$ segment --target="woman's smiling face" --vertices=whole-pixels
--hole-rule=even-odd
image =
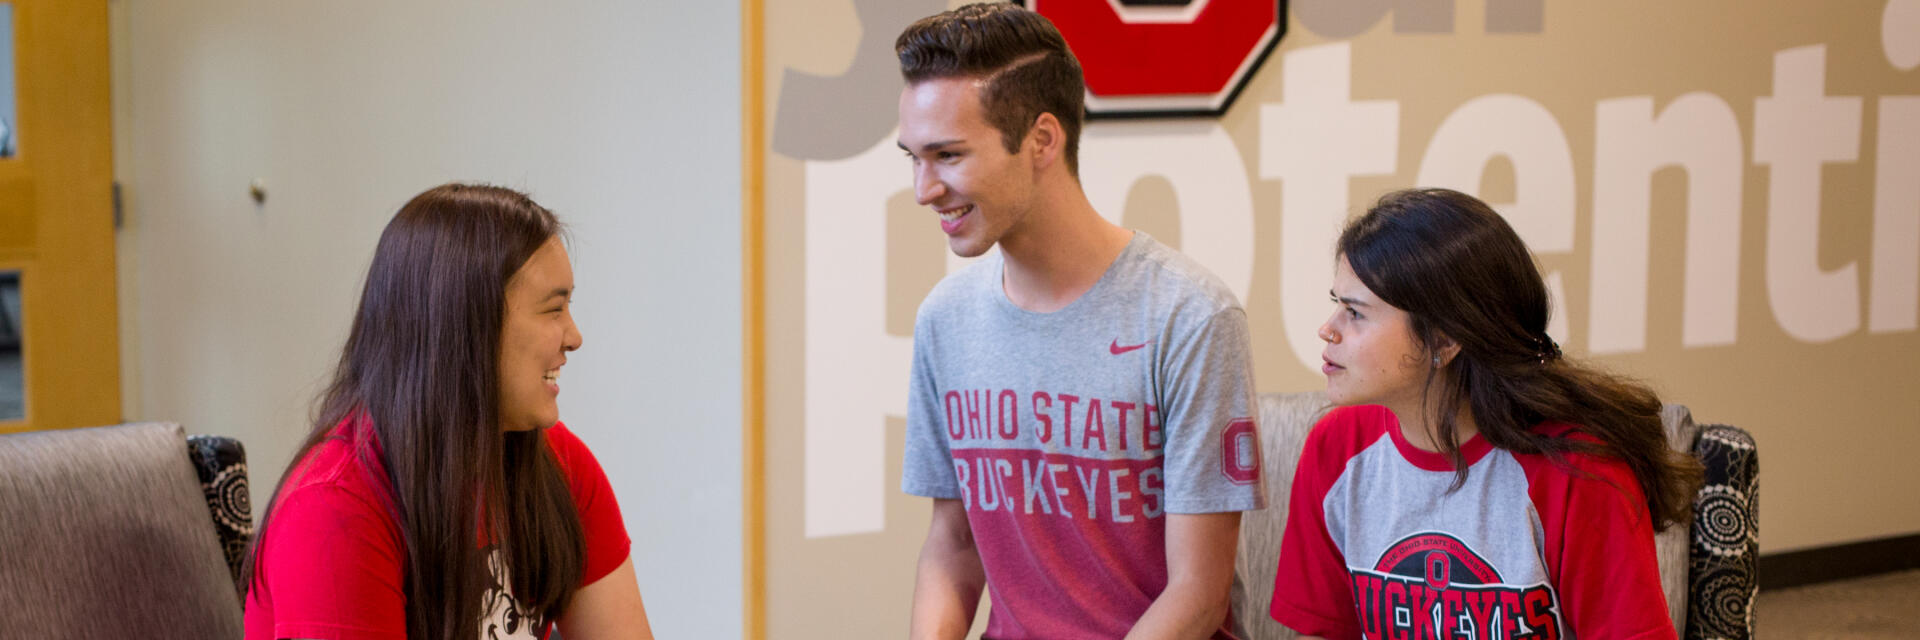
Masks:
[[[527,430],[551,426],[558,421],[557,396],[559,371],[566,361],[566,353],[580,348],[583,339],[571,316],[570,300],[574,285],[573,273],[565,247],[557,236],[543,244],[509,280],[505,292],[505,315],[503,319],[499,349],[499,412],[502,428],[508,430]]]

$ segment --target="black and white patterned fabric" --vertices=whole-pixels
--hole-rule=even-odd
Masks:
[[[238,580],[245,552],[253,534],[250,494],[244,448],[238,440],[227,437],[207,435],[195,435],[187,438],[190,457],[197,473],[237,591],[243,595],[245,590]]]
[[[1750,640],[1753,636],[1753,605],[1757,592],[1757,535],[1758,471],[1756,443],[1747,431],[1728,425],[1706,425],[1694,444],[1694,453],[1705,466],[1705,480],[1695,499],[1690,552],[1690,592],[1686,638],[1707,640]]]

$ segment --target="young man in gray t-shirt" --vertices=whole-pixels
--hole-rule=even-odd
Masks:
[[[987,636],[997,638],[1164,637],[1233,638],[1228,603],[1240,511],[1263,507],[1246,314],[1226,287],[1194,262],[1143,234],[1112,225],[1094,211],[1078,183],[1076,154],[1085,94],[1078,63],[1048,20],[1015,5],[969,5],[910,25],[896,43],[907,85],[900,98],[900,145],[913,161],[917,200],[935,211],[956,255],[978,257],[997,244],[1002,251],[943,280],[923,303],[916,326],[902,490],[935,499],[931,529],[922,549],[914,597],[912,638],[962,638],[986,585],[994,598]]]

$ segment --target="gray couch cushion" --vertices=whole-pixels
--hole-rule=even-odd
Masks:
[[[1259,395],[1260,412],[1257,424],[1262,447],[1263,479],[1268,499],[1267,509],[1243,513],[1232,597],[1233,611],[1248,639],[1278,640],[1296,637],[1293,632],[1270,618],[1269,611],[1280,546],[1286,522],[1291,484],[1308,434],[1312,427],[1331,406],[1322,391],[1295,393],[1272,393]]]
[[[1677,631],[1684,635],[1687,618],[1690,527],[1683,521],[1655,534],[1656,552],[1662,584],[1671,617]],[[1676,450],[1691,454],[1694,442],[1700,433],[1700,426],[1695,423],[1688,408],[1677,404],[1669,404],[1664,407],[1662,418],[1667,431],[1670,446]]]
[[[0,537],[0,628],[21,631],[38,638],[241,638],[241,611],[200,485],[186,453],[184,433],[178,424],[147,423],[120,426],[0,436]]]

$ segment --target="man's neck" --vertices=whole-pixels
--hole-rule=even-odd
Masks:
[[[1003,288],[1009,300],[1020,308],[1036,312],[1052,312],[1066,307],[1093,287],[1131,240],[1132,232],[1109,222],[1098,214],[1075,183],[1071,189],[1060,189],[1030,212],[1017,236],[1002,237],[1000,244],[1004,263]]]

